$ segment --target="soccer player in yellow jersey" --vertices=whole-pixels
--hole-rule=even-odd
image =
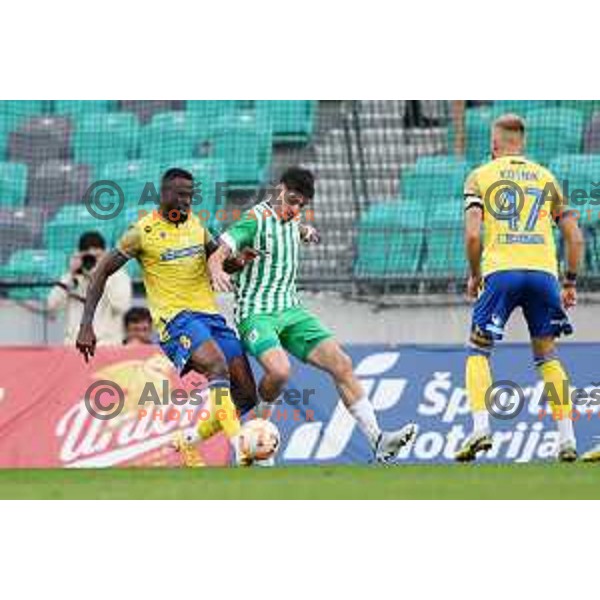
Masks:
[[[254,379],[240,341],[219,312],[207,269],[207,256],[219,246],[194,215],[190,214],[193,191],[193,176],[183,169],[170,169],[162,177],[159,210],[132,224],[111,253],[101,262],[95,271],[88,292],[76,345],[87,361],[95,352],[96,340],[92,325],[95,310],[109,276],[119,269],[131,258],[136,258],[141,266],[150,309],[155,326],[159,333],[161,347],[181,374],[194,370],[208,378],[211,418],[198,423],[196,438],[188,432],[175,440],[176,447],[182,454],[185,464],[191,466],[200,460],[192,443],[198,439],[206,439],[221,430],[235,443],[240,425],[230,394],[230,374],[236,390],[249,409],[257,402]]]
[[[504,115],[495,122],[492,129],[492,161],[471,172],[465,184],[465,242],[470,271],[468,294],[475,302],[472,322],[469,354],[466,364],[466,387],[474,420],[474,430],[455,457],[460,461],[473,461],[478,453],[490,450],[493,444],[485,395],[493,384],[489,360],[495,341],[502,339],[506,322],[516,307],[521,307],[528,326],[536,366],[547,387],[553,391],[552,412],[557,422],[559,438],[558,459],[569,462],[577,459],[566,373],[556,354],[554,338],[573,332],[565,311],[575,305],[577,270],[582,251],[582,236],[575,216],[567,210],[559,185],[548,170],[524,157],[525,143],[525,123],[518,115]],[[558,277],[555,246],[552,231],[552,220],[556,221],[565,240],[567,267],[562,283],[562,293]]]

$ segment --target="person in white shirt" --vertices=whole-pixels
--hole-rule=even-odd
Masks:
[[[48,297],[47,306],[50,313],[55,314],[64,308],[65,314],[65,330],[64,341],[65,345],[75,344],[91,274],[106,252],[106,242],[101,234],[94,231],[83,233],[79,241],[79,250],[70,260],[69,272],[65,273],[52,289]],[[121,345],[123,341],[123,317],[131,304],[132,290],[131,281],[125,270],[121,270],[108,280],[105,291],[98,305],[94,320],[94,325],[99,345]]]

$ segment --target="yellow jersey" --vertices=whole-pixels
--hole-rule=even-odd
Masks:
[[[556,179],[546,168],[523,157],[511,155],[498,158],[476,169],[468,176],[465,186],[465,207],[480,206],[483,211],[483,239],[482,272],[484,276],[497,271],[516,270],[532,270],[548,272],[557,276],[556,250],[553,233],[553,220],[559,217],[564,203],[562,192]]]
[[[179,313],[186,310],[207,313],[219,313],[218,307],[208,272],[205,245],[211,238],[210,234],[203,226],[197,217],[191,214],[185,223],[176,224],[162,217],[157,211],[153,211],[130,226],[117,244],[117,249],[128,257],[137,259],[141,267],[149,306],[155,326],[162,338],[166,324]]]

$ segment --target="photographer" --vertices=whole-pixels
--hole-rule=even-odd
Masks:
[[[65,329],[64,344],[75,344],[91,274],[106,252],[106,242],[100,233],[94,231],[84,233],[79,239],[79,251],[71,258],[69,270],[51,290],[47,302],[48,310],[53,314],[65,308]],[[121,345],[123,340],[123,316],[131,305],[131,281],[126,272],[121,270],[108,280],[105,292],[99,303],[94,322],[98,344],[109,345]]]

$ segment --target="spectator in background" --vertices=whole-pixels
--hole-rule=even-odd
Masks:
[[[47,309],[54,314],[64,309],[65,313],[65,330],[64,341],[66,345],[75,344],[91,275],[106,251],[106,242],[101,234],[94,231],[83,233],[79,241],[79,251],[71,257],[69,269],[52,289],[47,300]],[[121,270],[108,280],[105,292],[99,303],[94,322],[98,343],[104,345],[121,345],[123,340],[123,316],[130,306],[132,294],[130,278],[125,271]]]
[[[150,312],[146,307],[132,307],[125,313],[124,320],[125,338],[123,342],[124,345],[145,345],[152,344],[152,320]]]

